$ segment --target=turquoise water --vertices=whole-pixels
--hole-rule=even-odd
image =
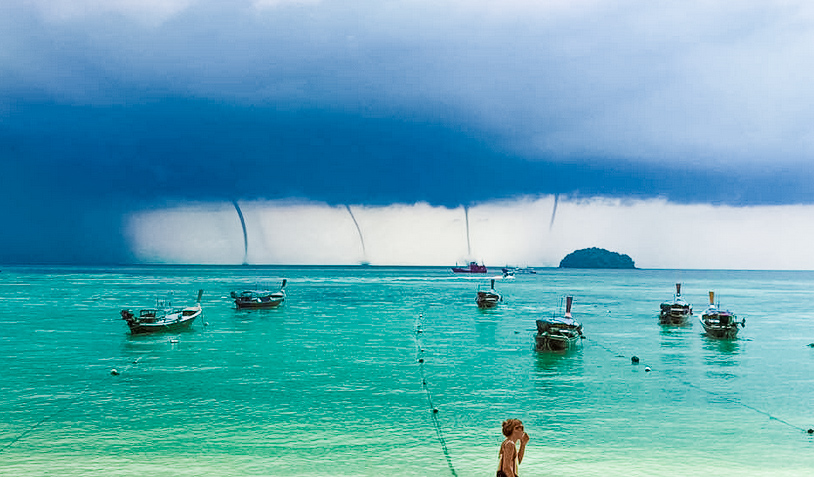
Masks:
[[[532,438],[519,475],[810,475],[814,469],[814,438],[804,431],[814,426],[814,326],[814,273],[745,271],[584,271],[548,269],[496,283],[506,302],[493,311],[478,311],[473,298],[484,277],[455,276],[447,268],[235,267],[136,267],[103,269],[3,267],[0,282],[0,475],[103,475],[107,476],[262,475],[494,475],[502,419],[520,417]],[[714,341],[702,336],[699,322],[683,328],[661,328],[657,318],[659,302],[671,298],[676,281],[699,315],[713,289],[723,305],[748,320],[736,341]],[[131,337],[118,313],[122,307],[145,307],[171,291],[176,304],[193,303],[197,289],[203,288],[204,319],[187,332]],[[570,354],[537,354],[533,348],[534,319],[555,311],[565,293],[575,295],[574,316],[583,322],[587,339]],[[273,285],[288,277],[288,300],[279,310],[235,311],[228,292],[260,282]]]

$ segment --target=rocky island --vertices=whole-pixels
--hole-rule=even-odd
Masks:
[[[601,248],[593,247],[574,251],[561,260],[558,268],[579,268],[602,269],[636,269],[634,262],[628,255],[609,251]]]

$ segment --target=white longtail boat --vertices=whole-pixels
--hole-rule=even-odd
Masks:
[[[713,338],[722,339],[732,339],[736,337],[740,326],[745,328],[745,319],[738,320],[737,316],[729,310],[720,310],[720,304],[715,305],[714,298],[714,291],[709,291],[709,298],[710,304],[699,319],[707,335]]]
[[[659,320],[662,325],[684,325],[688,323],[689,317],[693,314],[691,305],[684,300],[681,295],[681,284],[676,282],[676,291],[672,301],[666,301],[661,303]]]

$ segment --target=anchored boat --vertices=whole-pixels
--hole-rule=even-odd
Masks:
[[[231,291],[231,297],[233,298],[238,309],[260,309],[277,307],[285,301],[286,295],[284,290],[287,280],[283,279],[279,291],[259,290],[245,290],[239,293],[235,291]]]
[[[496,306],[499,302],[502,302],[502,297],[494,288],[495,281],[496,280],[492,279],[490,288],[487,290],[482,290],[479,285],[476,298],[476,302],[479,308],[492,308]]]
[[[155,308],[140,309],[137,318],[130,309],[121,309],[121,318],[126,321],[132,334],[138,334],[174,331],[189,328],[195,319],[202,315],[201,300],[203,289],[198,291],[196,303],[192,306],[182,307],[173,307],[171,300],[156,300]]]
[[[512,275],[517,274],[538,274],[533,268],[529,267],[511,267],[507,266],[502,268],[503,275],[510,274]]]
[[[481,265],[474,261],[469,263],[468,267],[452,267],[452,271],[455,273],[487,273],[488,271],[486,265]]]
[[[571,312],[571,308],[573,300],[573,296],[566,296],[566,306],[564,315],[560,317],[554,316],[549,319],[536,319],[537,331],[535,338],[536,347],[537,351],[565,351],[574,347],[578,344],[583,336],[582,331],[582,324],[572,318]]]
[[[716,306],[714,302],[714,292],[710,290],[709,295],[710,305],[704,312],[700,318],[700,320],[706,334],[712,338],[725,339],[732,339],[736,337],[740,326],[745,328],[745,319],[738,320],[737,316],[729,310],[720,310],[720,303]]]
[[[683,299],[681,295],[681,284],[676,282],[676,291],[672,301],[668,301],[661,303],[659,320],[661,325],[684,325],[688,323],[688,319],[692,314],[692,306]]]

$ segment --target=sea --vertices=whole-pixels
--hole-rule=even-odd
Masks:
[[[627,270],[572,270],[539,267],[536,274],[455,275],[447,267],[187,266],[59,267],[0,266],[0,476],[494,476],[497,465],[503,419],[520,418],[531,438],[518,472],[522,476],[814,476],[814,349],[814,271]],[[203,315],[188,331],[132,337],[120,315],[121,308],[148,308],[168,297],[177,305],[193,304],[201,288]],[[583,324],[585,337],[576,349],[563,353],[534,351],[535,320],[560,312],[565,295],[574,296],[572,315]],[[706,338],[697,319],[706,306],[709,291],[716,291],[716,302],[747,320],[736,340]],[[275,289],[286,278],[287,301],[274,310],[237,311],[229,292],[260,287]],[[659,304],[672,298],[677,282],[694,309],[693,321],[683,328],[658,325]],[[478,287],[488,287],[491,278],[505,301],[492,310],[478,310],[474,300]]]

